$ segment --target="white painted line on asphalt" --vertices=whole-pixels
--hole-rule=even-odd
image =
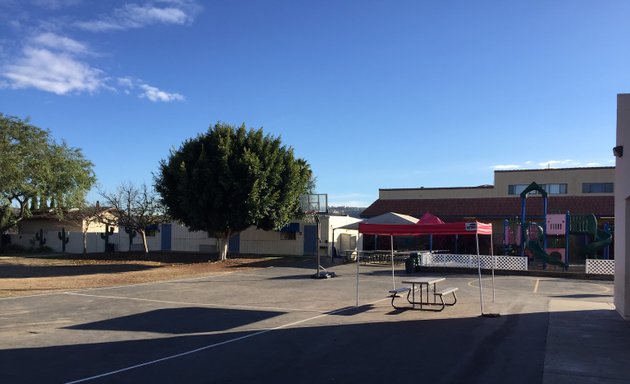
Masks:
[[[38,297],[56,295],[62,294],[65,292],[62,290],[58,290],[60,291],[31,295],[20,296],[2,297],[1,296],[0,301],[11,300],[21,299],[28,298]]]
[[[221,342],[208,345],[184,352],[154,360],[112,371],[85,378],[80,379],[65,383],[68,384],[75,384],[93,380],[121,373],[146,366],[151,365],[185,356],[213,348],[261,335],[277,330],[283,329],[321,318],[343,312],[355,309],[355,307],[348,307],[332,311],[305,319],[278,326]],[[374,304],[388,299],[387,298],[378,300],[368,304]]]
[[[259,306],[232,305],[226,304],[215,304],[192,302],[187,302],[162,300],[132,297],[105,295],[97,295],[75,292],[66,292],[63,294],[78,296],[100,298],[107,299],[124,300],[139,301],[182,306],[197,306],[219,308],[246,309],[247,310],[273,310],[287,312],[309,312],[324,313],[327,311],[316,310],[312,310],[301,308],[289,308],[281,307]]]
[[[534,287],[533,293],[537,293],[539,286],[540,279],[536,279],[536,281]]]

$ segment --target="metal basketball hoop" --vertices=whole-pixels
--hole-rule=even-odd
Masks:
[[[300,208],[304,215],[304,221],[308,223],[316,223],[317,227],[316,252],[317,264],[316,274],[312,278],[331,278],[336,276],[334,272],[329,272],[321,266],[319,247],[320,241],[320,223],[319,216],[328,213],[328,209],[327,194],[306,194],[300,196]]]

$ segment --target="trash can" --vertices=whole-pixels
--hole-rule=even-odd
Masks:
[[[410,257],[405,259],[405,272],[408,274],[412,273],[415,271],[415,267],[412,259]]]
[[[410,260],[412,261],[413,269],[414,273],[417,270],[420,265],[419,258],[419,256],[417,252],[413,252],[411,253],[410,254]]]

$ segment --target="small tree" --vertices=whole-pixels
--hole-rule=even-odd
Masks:
[[[64,212],[81,204],[95,181],[91,162],[85,159],[80,149],[70,147],[65,143],[58,144],[51,139],[48,131],[34,126],[23,120],[0,114],[0,234],[11,228],[23,219],[31,215],[32,211],[40,210],[53,211],[61,217]]]
[[[165,211],[164,207],[161,203],[158,196],[144,184],[138,187],[131,183],[125,183],[118,187],[116,193],[109,194],[105,192],[101,192],[101,194],[111,208],[112,212],[115,216],[115,222],[109,222],[109,224],[114,224],[123,227],[130,232],[135,231],[141,235],[144,251],[148,253],[146,237],[146,231],[148,227],[158,225],[168,220]]]
[[[223,261],[227,258],[227,249],[230,236],[252,226],[265,230],[279,229],[300,214],[299,207],[299,196],[307,191],[312,179],[310,167],[305,160],[294,157],[292,148],[283,146],[279,138],[263,134],[262,130],[246,129],[244,125],[238,128],[218,122],[205,133],[184,142],[179,149],[171,151],[169,158],[161,161],[159,174],[155,178],[155,186],[171,216],[187,225],[190,229],[203,231],[220,238],[220,256]]]
[[[113,216],[110,209],[103,207],[102,208],[98,202],[95,204],[85,204],[77,209],[74,209],[65,214],[65,218],[68,220],[80,225],[82,230],[82,241],[83,255],[85,256],[87,252],[87,233],[92,225],[98,223],[108,223],[117,219]]]

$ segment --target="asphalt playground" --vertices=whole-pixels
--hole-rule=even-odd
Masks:
[[[72,291],[0,300],[0,383],[384,383],[630,383],[630,322],[622,320],[613,308],[613,282],[538,276],[496,276],[493,283],[487,271],[483,276],[484,312],[498,317],[481,316],[479,283],[476,274],[443,274],[446,286],[458,287],[458,303],[440,312],[393,309],[387,296],[394,282],[398,287],[407,276],[400,265],[393,280],[389,266],[361,265],[357,305],[357,264],[341,264],[327,268],[338,276],[330,279],[313,279],[315,263],[307,259],[260,269],[240,270],[196,278],[137,285]]]

